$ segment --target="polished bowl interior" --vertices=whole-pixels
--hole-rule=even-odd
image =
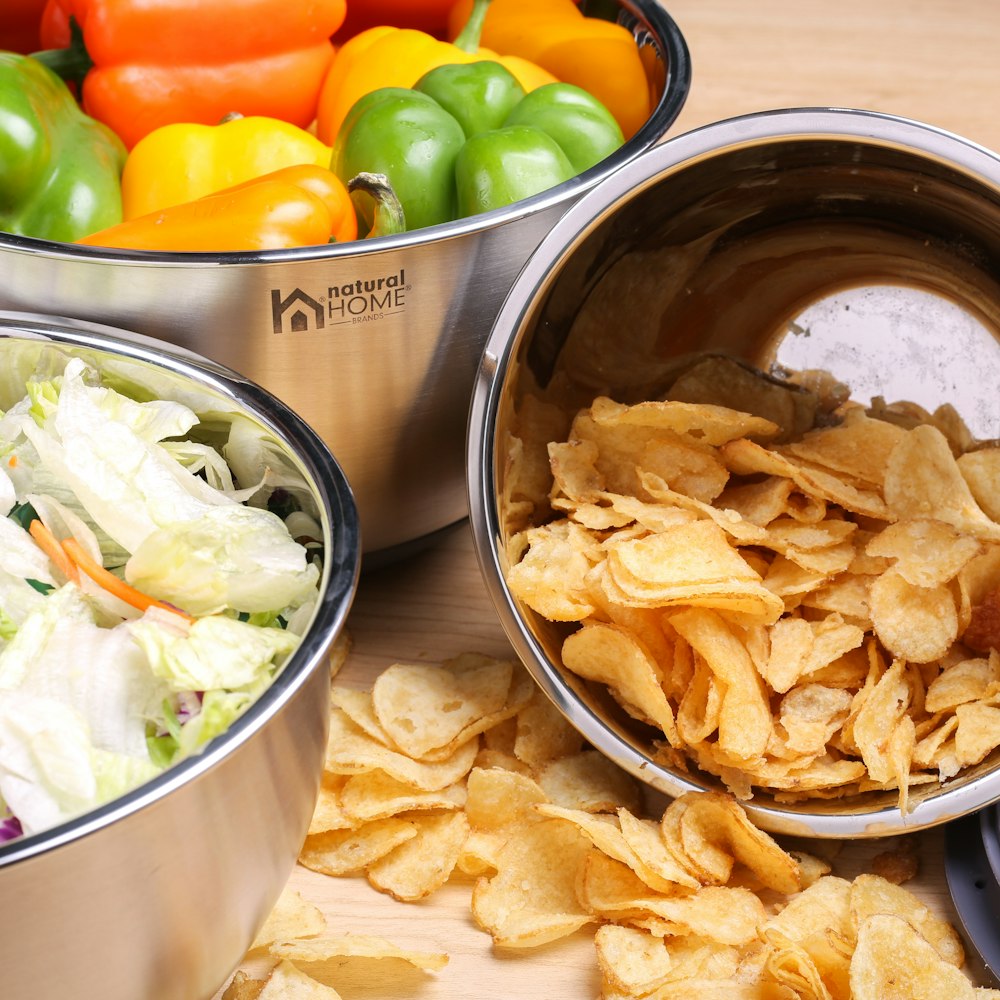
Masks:
[[[320,784],[328,725],[330,675],[327,652],[343,625],[356,588],[360,556],[359,525],[352,493],[343,472],[319,437],[290,410],[250,382],[221,367],[149,339],[91,324],[0,312],[0,363],[6,376],[41,356],[60,364],[75,355],[160,397],[180,399],[214,425],[238,413],[257,423],[301,474],[301,486],[322,526],[325,557],[317,609],[300,645],[272,684],[246,713],[202,751],[123,797],[50,830],[0,845],[0,995],[34,1000],[209,1000],[242,957],[290,874],[310,821]]]
[[[513,598],[504,581],[508,543],[526,521],[508,497],[505,451],[523,401],[530,394],[569,415],[601,393],[625,403],[656,398],[681,360],[701,352],[722,352],[765,370],[825,368],[850,387],[855,398],[911,399],[930,409],[951,401],[981,439],[1000,438],[1000,342],[1000,158],[960,138],[918,123],[866,112],[805,109],[763,113],[721,122],[669,140],[629,165],[573,206],[547,236],[513,286],[488,341],[474,394],[468,445],[470,503],[477,554],[505,630],[540,684],[591,743],[648,784],[670,795],[715,785],[715,778],[670,770],[651,759],[650,731],[623,715],[605,696],[571,676],[561,665],[560,650],[566,627],[545,621]],[[787,806],[759,792],[746,805],[753,818],[766,829],[802,835],[868,838],[936,824],[1000,799],[997,753],[943,785],[916,786],[911,792],[912,811],[901,816],[894,792]],[[536,521],[550,516],[545,504],[537,504]]]
[[[0,234],[0,308],[27,310],[110,323],[186,347],[245,374],[294,408],[333,448],[353,486],[361,515],[367,567],[390,559],[467,517],[463,437],[475,370],[495,314],[521,266],[550,227],[577,197],[662,138],[682,108],[691,81],[688,53],[680,31],[658,0],[614,0],[601,4],[602,13],[632,29],[639,44],[655,106],[646,124],[609,158],[578,177],[516,205],[457,222],[370,241],[260,253],[182,254],[106,251]]]

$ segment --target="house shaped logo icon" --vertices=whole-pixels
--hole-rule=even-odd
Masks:
[[[323,329],[325,323],[324,310],[322,304],[297,287],[283,299],[279,289],[271,289],[273,332],[279,334],[285,331],[294,332],[302,332],[312,329]]]

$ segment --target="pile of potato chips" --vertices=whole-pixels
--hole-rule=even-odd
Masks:
[[[782,803],[897,789],[900,808],[906,813],[912,786],[936,785],[985,760],[1000,742],[1000,447],[975,441],[951,406],[930,413],[912,404],[853,404],[842,387],[814,377],[825,393],[771,378],[722,356],[706,358],[683,372],[662,400],[623,404],[601,395],[576,413],[564,436],[541,440],[540,431],[559,426],[552,407],[526,397],[517,434],[509,440],[502,513],[509,533],[507,582],[514,597],[551,622],[567,623],[561,663],[576,675],[603,686],[629,715],[661,732],[649,737],[667,766],[713,773],[741,800],[764,788]]]
[[[517,663],[466,654],[444,664],[392,665],[365,692],[336,685],[323,791],[300,861],[330,875],[367,877],[373,886],[400,900],[424,900],[451,878],[470,883],[472,917],[500,949],[528,949],[592,927],[604,1000],[704,1000],[711,997],[764,1000],[1000,998],[1000,992],[975,988],[962,970],[964,955],[957,933],[907,890],[873,874],[850,881],[831,874],[829,865],[812,855],[787,850],[752,825],[740,804],[727,793],[692,793],[676,799],[652,819],[637,781],[584,744]],[[404,959],[429,972],[444,969],[448,955],[403,952],[384,940],[328,933],[322,915],[296,897],[285,897],[254,944],[278,961],[264,980],[237,973],[224,1000],[336,1000],[336,990],[302,972],[299,965],[356,954]]]

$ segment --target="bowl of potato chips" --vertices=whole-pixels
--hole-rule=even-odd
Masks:
[[[591,745],[668,796],[703,789],[730,791],[765,830],[809,836],[876,837],[935,825],[1000,800],[1000,406],[1000,158],[957,136],[917,122],[858,110],[795,109],[733,118],[667,141],[619,171],[576,204],[538,247],[507,297],[487,345],[471,409],[468,454],[472,523],[480,564],[506,632],[536,680]]]

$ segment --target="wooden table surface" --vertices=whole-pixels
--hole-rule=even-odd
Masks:
[[[687,39],[693,68],[692,91],[671,135],[738,114],[785,107],[834,106],[875,110],[911,117],[949,130],[1000,151],[1000,122],[995,95],[1000,88],[1000,5],[988,0],[772,0],[671,0],[669,9]],[[450,963],[439,973],[407,972],[401,963],[346,963],[333,982],[344,999],[412,997],[432,999],[545,996],[548,1000],[588,1000],[600,992],[590,931],[524,954],[494,955],[488,936],[476,928],[469,913],[469,882],[451,883],[421,904],[402,904],[374,891],[364,879],[332,879],[298,867],[289,884],[324,911],[331,931],[379,934],[401,946],[450,953]],[[433,662],[467,650],[509,656],[509,647],[480,577],[467,524],[462,524],[425,551],[400,564],[365,574],[348,623],[354,646],[339,680],[351,686],[367,686],[380,670],[396,661]],[[939,912],[954,916],[942,866],[942,838],[940,831],[915,834],[921,872],[908,886]],[[843,844],[835,872],[849,876],[864,868],[869,856],[888,845]]]

